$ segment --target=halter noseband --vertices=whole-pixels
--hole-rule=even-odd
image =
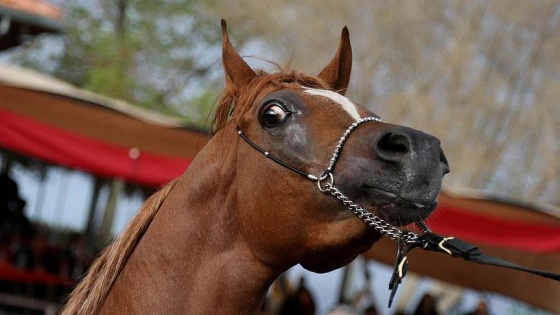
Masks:
[[[401,240],[408,244],[416,243],[419,234],[409,231],[402,231],[381,218],[356,204],[344,195],[339,189],[334,186],[334,176],[333,171],[343,146],[350,135],[357,127],[363,123],[372,121],[377,122],[383,122],[379,117],[365,117],[355,122],[348,127],[338,142],[326,170],[319,175],[310,174],[300,170],[282,161],[257,145],[248,138],[241,130],[239,126],[236,128],[238,133],[248,144],[267,157],[282,166],[297,174],[317,183],[318,189],[324,193],[329,193],[339,200],[350,210],[367,224],[379,232],[394,240]]]
[[[560,282],[560,274],[553,273],[520,266],[493,256],[485,255],[475,246],[453,237],[443,237],[431,231],[423,221],[414,223],[424,232],[420,235],[412,231],[401,230],[356,204],[342,193],[339,189],[334,186],[335,181],[333,171],[343,146],[350,135],[362,123],[373,121],[383,123],[379,117],[365,117],[350,125],[339,140],[328,165],[325,171],[319,175],[313,175],[300,170],[284,162],[252,142],[241,130],[237,125],[237,132],[248,144],[268,158],[291,171],[317,183],[318,191],[331,194],[339,200],[350,210],[372,228],[394,240],[397,241],[397,257],[389,286],[390,293],[389,308],[399,285],[406,274],[408,261],[407,255],[412,249],[416,248],[448,254],[453,257],[482,264],[492,265],[531,273],[555,280]]]

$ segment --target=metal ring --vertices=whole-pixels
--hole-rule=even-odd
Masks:
[[[334,183],[334,177],[332,173],[333,172],[325,172],[318,177],[317,181],[317,185],[318,189],[322,192],[326,192],[327,190],[327,186],[332,186]],[[326,182],[324,186],[320,183],[325,182]],[[328,173],[328,177],[324,177],[323,175],[327,175]]]

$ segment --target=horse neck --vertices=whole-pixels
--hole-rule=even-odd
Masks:
[[[257,313],[271,283],[283,271],[270,268],[259,262],[237,233],[235,220],[237,207],[235,178],[236,172],[236,151],[234,146],[238,139],[232,141],[231,137],[236,131],[227,127],[220,133],[216,134],[199,154],[186,173],[179,178],[144,235],[131,255],[110,292],[103,309],[104,313],[112,313],[114,308],[136,310],[140,313],[174,313],[188,311],[188,313]]]

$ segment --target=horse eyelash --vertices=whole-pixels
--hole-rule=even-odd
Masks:
[[[261,110],[261,113],[265,111],[265,109],[269,108],[269,107],[274,105],[278,106],[288,115],[292,115],[294,112],[288,109],[285,103],[281,101],[277,100],[271,100],[267,102],[266,102],[263,107],[263,110]]]

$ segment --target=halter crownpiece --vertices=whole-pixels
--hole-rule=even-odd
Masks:
[[[376,215],[356,204],[342,193],[336,186],[333,171],[341,152],[342,148],[352,132],[361,124],[367,122],[383,122],[379,117],[365,117],[351,124],[341,136],[325,171],[317,176],[302,171],[284,162],[252,142],[241,130],[237,125],[237,132],[248,144],[271,160],[288,169],[316,183],[319,191],[333,196],[368,225],[377,231],[397,242],[397,256],[392,276],[388,286],[391,291],[388,306],[390,307],[399,285],[407,274],[408,254],[412,249],[419,248],[430,251],[444,253],[453,257],[482,264],[492,265],[526,272],[542,276],[553,280],[560,281],[560,274],[553,273],[520,266],[496,257],[483,254],[477,247],[454,237],[444,237],[433,232],[429,228],[423,221],[415,222],[416,226],[424,233],[420,234],[407,230],[402,230],[392,225]]]

